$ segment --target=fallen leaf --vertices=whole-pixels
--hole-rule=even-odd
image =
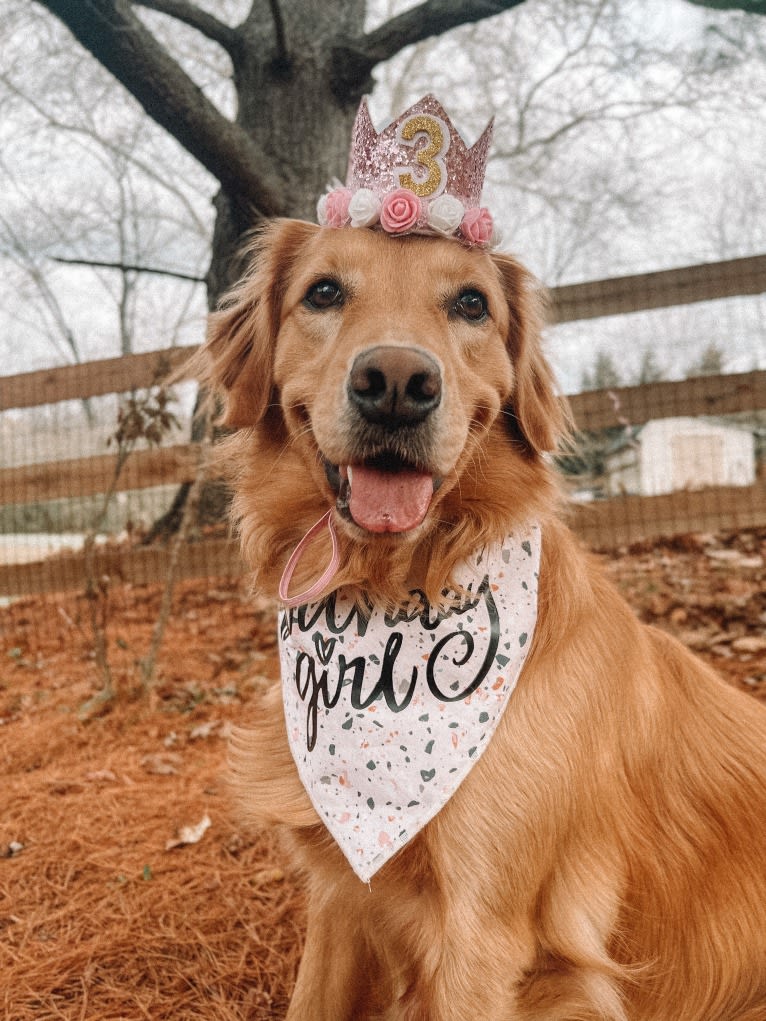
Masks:
[[[0,845],[0,858],[10,858],[17,855],[24,850],[25,845],[19,841],[13,840],[8,843]]]
[[[734,549],[714,549],[705,551],[705,556],[725,566],[734,566],[749,569],[760,569],[764,565],[763,557],[744,554],[738,550]]]
[[[710,647],[710,651],[713,655],[725,658],[730,658],[734,655],[729,646],[721,644],[715,644]]]
[[[285,873],[281,868],[273,868],[258,870],[250,879],[250,885],[255,888],[258,888],[268,884],[285,881]]]
[[[82,792],[84,789],[83,785],[79,780],[59,779],[48,780],[48,789],[51,794],[64,795]]]
[[[169,840],[164,847],[166,851],[176,848],[198,843],[211,824],[211,820],[206,813],[201,821],[195,826],[184,826],[179,829],[177,838]]]
[[[189,734],[189,739],[194,740],[208,737],[218,728],[220,721],[216,720],[212,720],[193,727]]]
[[[752,636],[744,636],[734,640],[731,647],[735,652],[756,654],[766,650],[766,637]]]
[[[167,753],[163,754],[150,754],[143,757],[141,761],[142,766],[146,772],[155,775],[174,775],[178,773],[177,766],[181,764],[182,760],[180,755],[173,753]]]

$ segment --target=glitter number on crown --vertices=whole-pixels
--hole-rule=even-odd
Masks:
[[[491,123],[475,144],[469,149],[434,96],[427,95],[379,133],[374,129],[365,99],[361,103],[354,126],[346,187],[337,182],[320,199],[317,206],[318,223],[333,228],[373,228],[392,235],[422,234],[453,238],[468,246],[489,247],[499,242],[490,212],[479,204],[492,131]]]
[[[443,120],[431,115],[420,114],[407,118],[399,127],[397,134],[399,141],[406,146],[415,147],[421,139],[428,143],[416,150],[417,165],[396,170],[399,185],[422,198],[436,197],[444,191],[447,181],[447,168],[445,160],[450,144],[450,135],[448,127]]]

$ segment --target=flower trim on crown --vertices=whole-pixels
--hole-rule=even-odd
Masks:
[[[431,200],[421,198],[408,188],[400,187],[388,192],[381,197],[367,187],[354,190],[336,185],[320,198],[317,205],[317,216],[319,225],[335,228],[379,228],[391,235],[430,234],[456,238],[469,246],[494,247],[500,240],[489,210],[484,207],[466,207],[459,199],[443,192]]]

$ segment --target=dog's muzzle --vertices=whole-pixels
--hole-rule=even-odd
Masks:
[[[355,357],[347,376],[346,392],[354,451],[347,464],[326,465],[327,478],[338,494],[337,509],[367,531],[375,533],[401,533],[411,531],[425,519],[434,492],[441,482],[429,469],[431,438],[430,417],[441,404],[443,391],[441,367],[432,355],[418,347],[379,345],[364,350]]]

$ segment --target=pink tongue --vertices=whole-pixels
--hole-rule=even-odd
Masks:
[[[412,529],[421,523],[427,512],[433,492],[433,481],[431,475],[415,471],[385,472],[362,466],[354,466],[351,471],[351,490],[349,508],[355,523],[371,532],[402,532]]]

